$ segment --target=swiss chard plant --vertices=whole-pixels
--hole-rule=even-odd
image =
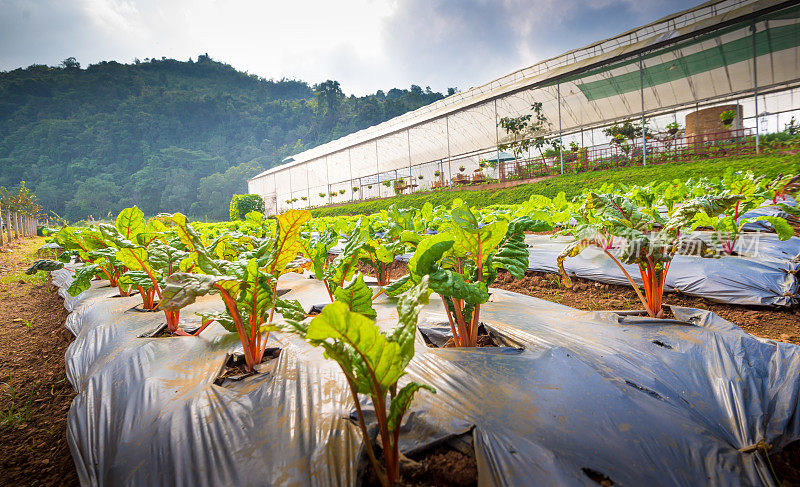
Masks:
[[[614,194],[598,194],[593,192],[588,194],[580,211],[575,214],[577,224],[561,233],[572,235],[576,239],[556,258],[565,286],[571,286],[571,282],[564,268],[565,259],[579,255],[586,247],[600,248],[621,270],[651,317],[663,317],[662,300],[667,273],[674,255],[684,253],[693,253],[702,257],[711,257],[717,255],[700,241],[684,238],[680,231],[690,225],[698,213],[716,214],[726,211],[743,198],[739,195],[722,194],[694,198],[676,207],[672,214],[665,218],[657,212],[644,211],[630,198]],[[637,264],[646,294],[641,293],[638,286],[623,264]]]
[[[440,228],[440,233],[421,240],[408,264],[409,274],[387,286],[385,291],[391,296],[398,295],[427,276],[432,290],[439,294],[445,309],[453,336],[454,345],[458,347],[477,347],[480,306],[489,300],[488,288],[495,279],[497,269],[505,269],[515,277],[521,278],[528,266],[528,251],[523,239],[525,230],[541,229],[543,223],[524,216],[511,221],[499,220],[482,226],[468,206],[464,205],[451,211],[451,221]]]
[[[300,236],[303,224],[311,218],[310,212],[303,210],[290,210],[276,217],[278,223],[275,235],[264,239],[253,239],[251,250],[239,252],[236,260],[212,259],[212,252],[197,235],[183,234],[182,241],[189,243],[193,256],[189,259],[195,261],[190,270],[196,268],[197,272],[177,272],[167,278],[160,307],[167,311],[178,310],[195,301],[196,297],[212,293],[220,295],[225,306],[224,312],[204,316],[204,327],[215,320],[227,330],[238,334],[243,347],[247,371],[251,371],[262,361],[269,336],[269,325],[273,319],[277,307],[297,311],[299,304],[278,299],[278,278],[285,273],[298,271],[302,265],[295,259],[304,251]],[[221,246],[229,245],[230,241],[223,241]]]
[[[369,461],[383,486],[391,486],[400,481],[400,465],[399,438],[401,422],[416,392],[423,388],[435,394],[434,388],[412,381],[399,388],[398,382],[414,355],[414,340],[419,312],[428,299],[427,277],[423,277],[419,284],[411,288],[399,298],[397,307],[399,322],[398,326],[390,332],[383,332],[377,324],[367,317],[351,310],[343,303],[335,302],[325,307],[321,314],[310,320],[287,319],[278,329],[296,334],[312,345],[323,348],[325,357],[337,361],[347,381],[355,405],[358,424]],[[369,434],[359,398],[359,394],[368,395],[374,406],[384,463],[380,464]]]

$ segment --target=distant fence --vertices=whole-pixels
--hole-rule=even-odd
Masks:
[[[37,218],[14,211],[12,211],[0,206],[0,247],[9,244],[12,240],[37,235],[37,227],[41,224]]]
[[[612,144],[586,148],[564,149],[560,156],[544,157],[505,161],[499,164],[499,178],[500,182],[529,179],[561,173],[562,158],[564,173],[577,173],[647,164],[659,164],[670,162],[696,160],[754,154],[756,150],[756,141],[751,129],[738,129],[721,132],[696,135],[668,137],[647,140],[646,145],[640,142],[620,145]]]

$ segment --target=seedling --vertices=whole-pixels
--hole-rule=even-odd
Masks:
[[[280,300],[277,296],[278,278],[285,273],[300,270],[292,262],[303,250],[299,236],[302,225],[311,218],[310,212],[303,210],[290,210],[276,217],[278,224],[275,235],[256,242],[253,250],[239,253],[238,261],[212,261],[207,258],[209,252],[197,235],[186,235],[197,260],[197,268],[207,274],[179,272],[168,277],[159,307],[166,311],[175,312],[195,301],[197,297],[211,293],[220,294],[226,309],[221,313],[203,315],[203,327],[215,321],[227,330],[238,334],[243,347],[247,371],[254,371],[254,367],[262,361],[269,336],[269,324],[273,319],[276,306],[296,311],[300,304]]]
[[[339,365],[347,381],[356,410],[358,423],[369,461],[383,486],[392,486],[400,480],[399,466],[400,462],[399,437],[402,420],[416,392],[423,388],[435,394],[435,388],[412,381],[398,389],[398,382],[414,355],[414,340],[419,312],[428,300],[428,278],[424,276],[420,283],[407,291],[399,300],[397,306],[399,325],[390,332],[384,332],[371,319],[350,310],[344,303],[336,302],[326,306],[320,314],[308,322],[289,319],[280,329],[297,335],[312,345],[323,348],[326,358],[335,360]],[[379,463],[373,447],[359,399],[359,393],[369,395],[374,407],[384,461],[383,467]]]
[[[440,294],[449,322],[456,347],[477,347],[480,305],[489,299],[488,287],[495,279],[497,269],[504,268],[516,278],[521,278],[528,266],[528,252],[524,242],[524,230],[541,230],[550,226],[523,216],[512,221],[500,220],[481,226],[468,206],[464,205],[451,211],[452,220],[439,229],[444,231],[420,241],[409,263],[409,274],[386,287],[387,295],[397,295],[428,276],[431,289]]]

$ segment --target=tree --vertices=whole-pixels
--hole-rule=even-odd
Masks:
[[[518,160],[520,155],[532,148],[537,149],[543,158],[542,148],[547,144],[547,139],[543,136],[549,129],[551,125],[542,111],[542,103],[538,102],[534,102],[531,107],[533,113],[514,118],[510,117],[503,117],[497,125],[504,129],[507,135],[502,139],[503,143],[499,146],[500,150],[511,150],[515,157],[515,161]]]
[[[318,109],[326,116],[331,116],[336,114],[341,104],[341,102],[344,96],[338,81],[328,80],[315,86],[315,92],[318,104]]]
[[[79,70],[80,68],[80,64],[76,59],[75,57],[68,57],[62,61],[61,66],[63,69],[70,70]]]

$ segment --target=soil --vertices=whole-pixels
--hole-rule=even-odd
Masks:
[[[498,345],[490,334],[486,332],[485,328],[481,325],[479,328],[477,340],[477,347],[498,347]],[[442,348],[455,348],[456,346],[454,339],[451,336],[445,343]],[[440,348],[435,344],[427,340],[425,342],[429,348]]]
[[[468,455],[442,444],[411,458],[415,462],[401,463],[400,470],[401,482],[395,485],[403,487],[471,487],[477,485],[477,465],[474,455]],[[380,487],[380,483],[368,463],[366,461],[366,467],[368,471],[364,472],[364,480],[362,484],[366,487]],[[382,454],[378,451],[378,461],[382,463]]]
[[[214,383],[222,386],[226,379],[236,381],[241,380],[245,378],[260,373],[255,371],[247,371],[244,355],[235,355],[231,354],[228,359],[221,374],[215,379]],[[281,352],[281,348],[267,347],[260,363],[266,363],[279,357]]]
[[[782,487],[795,486],[800,486],[800,441],[795,441],[786,446],[780,453],[769,455],[769,460],[773,467]]]
[[[27,276],[22,273],[36,257],[35,252],[44,242],[44,238],[29,238],[16,241],[0,249],[0,324],[0,485],[25,485],[62,486],[78,485],[78,479],[66,439],[66,417],[71,402],[75,394],[65,375],[64,353],[73,337],[64,326],[67,313],[55,287],[42,272],[35,276]]]

